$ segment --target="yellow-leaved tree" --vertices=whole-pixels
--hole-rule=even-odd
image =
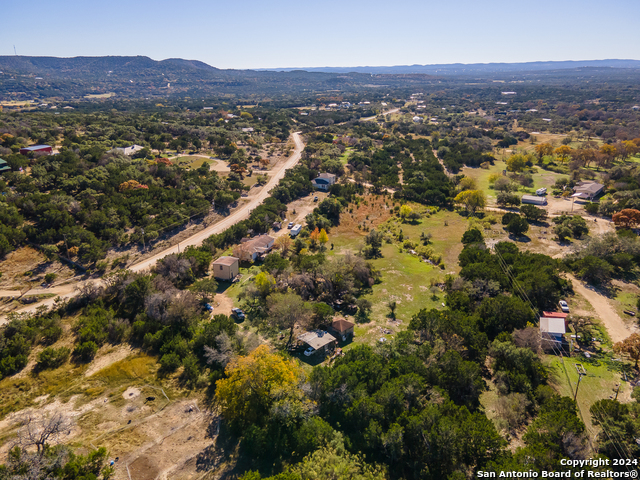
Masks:
[[[572,155],[573,151],[573,149],[567,145],[563,145],[555,149],[554,153],[560,158],[563,163]]]
[[[459,193],[454,199],[455,204],[463,205],[467,211],[471,214],[475,214],[478,209],[483,209],[486,205],[486,198],[483,192],[479,190],[466,190]]]
[[[327,233],[325,229],[323,229],[325,228],[321,229],[319,235],[318,240],[323,247],[329,240],[328,234]]]
[[[399,214],[403,221],[404,221],[410,216],[413,211],[411,207],[407,205],[402,205],[399,210]]]
[[[223,416],[235,428],[241,429],[249,425],[261,425],[266,422],[273,407],[281,407],[284,411],[310,412],[314,405],[304,394],[302,387],[305,381],[305,374],[295,361],[270,352],[266,345],[261,345],[248,355],[236,358],[225,368],[226,377],[217,381],[215,398]]]

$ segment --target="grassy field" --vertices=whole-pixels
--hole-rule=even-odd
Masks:
[[[356,343],[373,343],[385,336],[381,329],[387,329],[393,332],[406,329],[411,317],[421,309],[442,308],[444,295],[439,289],[434,294],[429,291],[433,283],[442,283],[447,273],[458,273],[457,258],[463,247],[459,240],[467,227],[467,220],[455,212],[441,211],[413,224],[405,223],[400,225],[400,220],[390,220],[403,229],[404,238],[418,243],[421,232],[432,233],[431,246],[437,254],[442,255],[445,270],[425,262],[401,248],[398,243],[384,244],[381,258],[370,260],[372,264],[381,274],[381,282],[373,286],[370,293],[362,296],[373,304],[369,323],[356,326]],[[366,232],[355,227],[363,216],[365,219],[369,212],[376,209],[376,204],[372,201],[367,207],[354,212],[355,218],[344,218],[340,226],[330,233],[330,243],[334,243],[334,250],[329,252],[330,256],[344,255],[348,252],[356,252],[363,245]],[[396,321],[388,318],[389,311],[388,304],[392,301],[397,302]],[[385,218],[381,216],[372,226],[378,225]],[[417,205],[411,205],[416,209],[424,208]]]
[[[489,177],[493,174],[501,174],[506,168],[506,163],[502,161],[496,161],[494,165],[490,166],[489,169],[464,167],[461,171],[464,175],[474,179],[477,184],[479,189],[483,191],[487,197],[489,204],[495,203],[497,194],[489,182]],[[534,167],[534,173],[532,174],[533,184],[531,187],[521,187],[517,194],[529,194],[533,193],[540,188],[546,188],[550,191],[552,187],[559,178],[568,178],[568,175],[561,174],[542,169],[538,167]]]
[[[176,159],[172,159],[172,162],[176,165],[181,166],[192,169],[196,169],[203,165],[202,164],[206,162],[210,164],[216,161],[215,160],[199,157],[183,156]]]
[[[353,151],[353,148],[351,147],[346,147],[345,152],[340,156],[340,160],[343,165],[345,165],[348,163],[348,159],[350,155]]]
[[[578,389],[577,401],[583,420],[593,440],[598,430],[592,423],[589,409],[594,402],[614,396],[619,383],[620,389],[618,399],[623,400],[629,397],[632,389],[626,382],[622,381],[622,370],[625,364],[613,361],[609,358],[602,358],[598,360],[588,359],[584,357],[573,357],[564,359],[564,367],[561,359],[556,356],[549,355],[543,357],[544,363],[549,367],[551,376],[550,382],[561,395],[573,398],[579,377],[575,364],[581,364],[585,369],[587,374],[583,376]]]

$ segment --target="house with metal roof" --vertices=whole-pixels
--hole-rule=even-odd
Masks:
[[[144,147],[135,144],[127,147],[115,147],[108,152],[113,153],[121,153],[128,156],[132,155],[143,149]]]
[[[34,145],[29,147],[21,148],[18,152],[23,155],[34,154],[46,154],[51,155],[53,152],[52,147],[48,145]]]
[[[320,330],[316,330],[314,331],[306,332],[298,336],[298,340],[311,347],[316,351],[324,351],[325,353],[333,350],[337,343],[337,339],[328,332]]]
[[[6,161],[0,158],[0,173],[8,171],[12,171],[10,167]]]
[[[604,185],[596,182],[590,181],[582,181],[577,184],[573,189],[575,193],[572,196],[574,197],[587,199],[591,201],[596,197],[600,195],[604,192]]]

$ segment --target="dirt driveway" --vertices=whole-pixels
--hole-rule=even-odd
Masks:
[[[630,335],[638,332],[638,328],[634,326],[632,327],[628,326],[609,303],[607,297],[594,290],[586,287],[583,282],[579,281],[573,275],[566,275],[572,281],[574,290],[585,298],[591,305],[607,330],[611,339],[615,343],[624,340]]]

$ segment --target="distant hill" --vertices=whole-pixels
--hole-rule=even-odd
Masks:
[[[611,59],[609,60],[559,61],[512,63],[441,64],[423,65],[377,66],[342,67],[333,67],[289,68],[262,69],[260,70],[283,71],[302,70],[310,72],[341,73],[398,74],[414,74],[419,73],[437,75],[471,75],[495,73],[550,71],[566,69],[573,69],[586,67],[607,68],[640,68],[640,60],[623,60]]]
[[[400,85],[422,84],[432,81],[432,77],[425,75],[395,75],[373,78],[370,74],[354,73],[328,73],[293,70],[285,72],[219,69],[197,60],[171,59],[156,61],[145,56],[125,57],[118,56],[61,58],[53,57],[0,56],[0,97],[13,99],[37,97],[62,97],[67,99],[80,98],[86,95],[115,92],[117,96],[126,98],[177,95],[208,95],[224,93],[241,94],[251,94],[294,93],[300,91],[310,91],[349,90],[393,84]]]
[[[200,61],[175,58],[157,61],[145,56],[116,56],[63,58],[53,57],[0,56],[0,100],[22,100],[55,98],[69,100],[114,93],[117,99],[150,98],[177,96],[197,98],[225,94],[249,97],[253,95],[281,96],[327,92],[350,92],[385,87],[414,89],[437,84],[439,88],[458,82],[490,83],[494,80],[511,81],[517,78],[532,81],[542,80],[546,83],[573,81],[609,81],[615,77],[624,82],[640,74],[640,60],[615,60],[474,64],[424,65],[380,67],[369,67],[249,70],[219,69]]]

